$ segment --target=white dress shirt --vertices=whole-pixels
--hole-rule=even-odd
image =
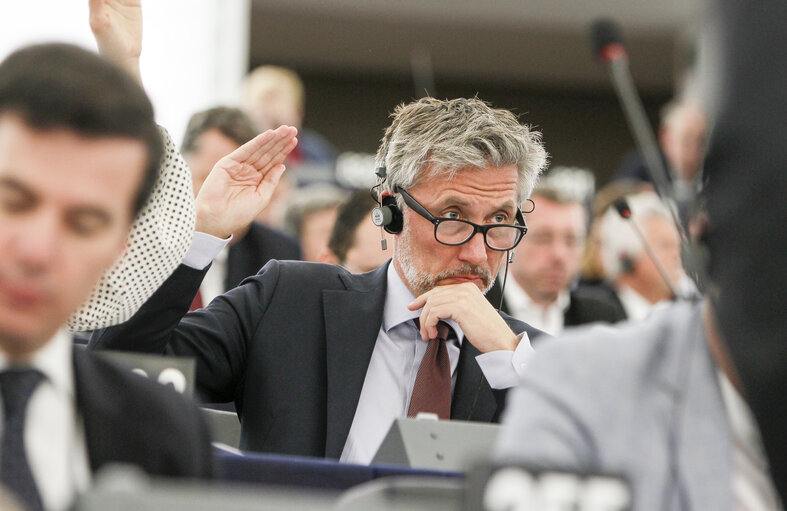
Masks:
[[[412,320],[420,315],[421,310],[411,311],[406,306],[415,299],[391,263],[387,275],[387,288],[382,323],[369,364],[356,411],[340,461],[364,464],[369,464],[394,420],[406,416],[417,373],[427,345],[422,339]],[[516,351],[493,351],[475,357],[491,387],[497,389],[507,388],[516,384],[532,351],[529,340],[524,333]],[[452,379],[452,389],[455,384],[461,344],[464,340],[464,335],[459,325],[449,319],[448,323],[456,333],[456,341],[447,343]]]
[[[735,501],[733,509],[743,511],[775,511],[783,509],[772,481],[760,434],[754,417],[747,404],[723,372],[718,371],[722,397],[731,427],[733,446],[733,494]]]
[[[45,510],[68,510],[77,494],[85,491],[89,486],[91,477],[83,423],[77,411],[73,369],[73,339],[67,332],[61,331],[37,352],[25,367],[35,368],[44,374],[45,378],[35,390],[28,403],[25,421],[24,441],[29,464],[40,493]],[[12,366],[4,353],[0,352],[0,372]],[[0,419],[0,430],[4,423]],[[0,405],[0,416],[3,409]]]
[[[207,306],[215,297],[220,295],[227,291],[224,287],[227,271],[227,263],[229,250],[229,246],[225,246],[221,250],[215,257],[211,266],[204,277],[200,287],[200,293],[203,305]]]
[[[570,296],[567,290],[561,290],[553,303],[546,307],[533,301],[527,292],[518,284],[514,278],[510,278],[506,283],[504,294],[509,313],[512,316],[555,337],[562,332],[564,327],[564,315],[570,304]]]
[[[411,311],[406,306],[415,299],[391,263],[388,268],[386,294],[383,319],[365,378],[355,415],[340,460],[344,462],[364,464],[370,463],[395,418],[406,417],[410,397],[421,360],[426,350],[427,343],[422,340],[412,320],[420,316],[421,310]],[[523,332],[519,337],[520,341],[515,351],[499,350],[478,355],[476,359],[490,386],[495,389],[510,388],[517,384],[528,360],[533,351],[527,334]],[[210,259],[229,242],[201,233],[195,233],[191,248],[183,263],[195,269],[202,269],[210,263]],[[456,340],[447,344],[453,386],[455,382],[461,344],[464,340],[464,334],[457,323],[449,319],[448,323],[456,333]]]
[[[618,296],[623,306],[629,321],[640,321],[646,318],[652,311],[655,305],[634,290],[627,286],[620,286],[617,290]]]

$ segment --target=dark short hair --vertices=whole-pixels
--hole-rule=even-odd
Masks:
[[[197,147],[197,141],[200,136],[211,129],[215,129],[233,141],[239,146],[254,138],[260,132],[248,115],[239,109],[223,106],[219,106],[195,113],[189,120],[181,147],[181,153],[193,152]]]
[[[369,220],[369,214],[373,208],[377,204],[372,198],[368,190],[363,189],[354,191],[349,197],[340,207],[331,234],[328,245],[329,249],[335,254],[341,264],[344,264],[348,252],[355,242],[355,233],[358,226],[365,220]]]
[[[140,85],[123,70],[93,53],[69,44],[52,43],[31,46],[15,51],[0,64],[0,114],[11,112],[21,117],[31,128],[42,130],[62,128],[90,138],[119,137],[129,138],[143,143],[147,150],[148,158],[146,172],[133,203],[133,214],[137,213],[146,202],[158,177],[163,151],[162,138],[155,123],[152,105]]]

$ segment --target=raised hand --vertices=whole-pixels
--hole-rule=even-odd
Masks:
[[[267,205],[280,178],[285,169],[283,162],[297,144],[297,129],[290,126],[282,126],[274,130],[267,130],[218,161],[205,181],[196,199],[197,217],[195,229],[199,232],[203,232],[224,239],[249,225]]]
[[[90,25],[98,46],[100,54],[122,67],[140,83],[139,59],[142,47],[142,19],[141,0],[90,0]]]

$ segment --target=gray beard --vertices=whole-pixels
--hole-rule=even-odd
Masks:
[[[458,268],[451,270],[447,270],[434,274],[417,269],[413,263],[412,254],[408,243],[402,243],[401,239],[397,245],[398,258],[400,266],[404,274],[404,279],[417,297],[437,286],[440,281],[460,275],[476,275],[482,279],[482,291],[485,295],[494,284],[494,277],[489,270],[478,265],[465,264]]]

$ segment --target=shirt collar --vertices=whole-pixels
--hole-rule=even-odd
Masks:
[[[386,334],[395,327],[403,323],[407,322],[420,316],[422,309],[418,309],[413,311],[409,310],[408,306],[415,298],[396,270],[393,260],[388,266],[387,273],[387,286],[383,316],[383,322],[382,326]],[[460,346],[464,336],[463,331],[455,321],[451,319],[443,319],[454,331]]]
[[[42,372],[54,387],[70,396],[74,395],[73,370],[73,337],[64,329],[57,332],[50,341],[45,344],[33,355],[28,366]],[[8,368],[10,364],[6,355],[0,351],[0,371]]]
[[[648,316],[654,306],[644,297],[631,288],[625,285],[618,288],[618,295],[627,315],[628,319],[633,320],[641,320]]]
[[[225,245],[221,250],[216,256],[214,259],[214,262],[218,262],[222,264],[226,263],[228,258],[229,249],[230,249],[229,245]]]
[[[530,296],[518,283],[513,277],[506,282],[506,286],[504,293],[509,309],[514,310],[519,310],[527,308],[538,308],[542,310],[547,310],[555,308],[563,312],[570,306],[570,293],[565,289],[560,291],[555,301],[546,308],[532,300]],[[502,287],[502,276],[499,283]]]

